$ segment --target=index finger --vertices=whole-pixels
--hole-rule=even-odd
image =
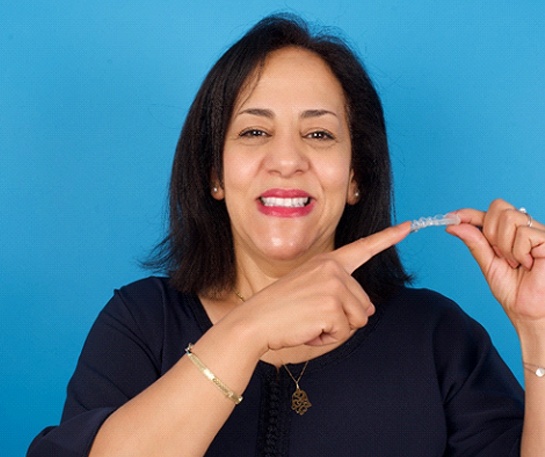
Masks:
[[[410,222],[404,222],[404,223],[390,227],[366,237],[357,240],[339,248],[332,253],[334,257],[345,269],[350,274],[377,254],[385,250],[403,240],[410,232]]]

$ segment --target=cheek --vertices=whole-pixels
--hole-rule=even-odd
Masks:
[[[336,160],[334,161],[327,161],[326,163],[322,163],[317,166],[323,183],[332,189],[346,190],[350,183],[352,174],[350,166],[351,165],[349,160]]]
[[[224,182],[227,190],[230,188],[235,188],[243,186],[245,182],[255,175],[255,173],[257,166],[256,161],[251,158],[235,154],[229,154],[227,151],[224,155],[223,174]]]
[[[256,197],[256,186],[258,186],[260,181],[257,177],[259,172],[259,162],[253,157],[243,157],[238,155],[230,157],[233,160],[225,160],[224,165],[223,181],[225,201],[229,212],[233,214],[240,212],[247,203],[252,199]],[[229,159],[228,154],[225,158]]]

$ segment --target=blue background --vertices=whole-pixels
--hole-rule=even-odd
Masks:
[[[323,1],[159,1],[79,2],[59,1],[0,2],[0,453],[7,456],[23,455],[30,440],[45,425],[58,423],[67,383],[90,325],[115,288],[146,274],[136,264],[163,235],[166,190],[173,151],[187,108],[206,72],[223,51],[261,17],[277,10],[291,10],[319,23],[339,28],[359,51],[383,98],[395,171],[397,220],[411,219],[469,206],[485,209],[496,196],[528,208],[535,218],[544,220],[545,120],[545,3],[541,0],[501,0]],[[428,229],[412,236],[401,245],[402,257],[421,285],[439,290],[456,300],[488,329],[496,345],[517,376],[522,380],[517,338],[464,246],[439,229]]]

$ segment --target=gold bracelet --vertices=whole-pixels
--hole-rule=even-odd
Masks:
[[[541,378],[545,376],[545,367],[528,363],[523,363],[524,368],[529,371],[533,373],[538,377]]]
[[[234,392],[210,371],[208,367],[192,352],[193,345],[190,343],[185,350],[188,357],[204,376],[214,384],[226,397],[232,401],[237,405],[241,403],[243,397],[238,395]]]

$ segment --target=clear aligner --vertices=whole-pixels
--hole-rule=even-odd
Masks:
[[[415,232],[421,229],[433,226],[437,226],[458,225],[461,221],[459,216],[453,213],[449,213],[444,215],[440,214],[432,217],[423,217],[417,220],[413,220],[411,224],[411,232]]]

